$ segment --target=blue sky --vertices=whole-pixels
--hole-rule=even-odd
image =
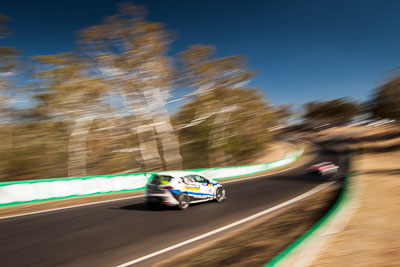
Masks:
[[[370,94],[372,89],[379,85],[385,72],[400,65],[400,1],[395,0],[335,1],[286,1],[248,0],[244,1],[224,0],[149,0],[133,2],[148,6],[150,20],[165,23],[168,29],[177,33],[177,38],[172,44],[170,54],[176,54],[190,45],[198,43],[215,45],[218,50],[218,56],[247,55],[250,67],[259,73],[250,85],[260,88],[270,101],[277,104],[293,103],[297,105],[313,100],[324,100],[347,96],[357,100],[363,100]],[[0,41],[0,45],[9,45],[19,47],[26,57],[43,54],[49,54],[70,51],[76,47],[74,41],[76,30],[99,23],[104,16],[116,14],[117,4],[125,1],[75,1],[42,1],[1,0],[0,12],[12,18],[10,25],[16,34],[10,38]]]

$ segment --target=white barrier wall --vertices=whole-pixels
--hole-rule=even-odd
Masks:
[[[288,154],[284,159],[269,163],[258,164],[254,165],[240,166],[228,167],[214,168],[199,170],[199,172],[203,173],[213,179],[223,179],[241,176],[262,172],[282,166],[286,165],[296,160],[303,152],[302,150],[297,152]]]
[[[114,192],[132,191],[144,189],[153,173],[138,173],[136,174],[108,175],[88,177],[50,179],[21,181],[13,182],[4,182],[0,183],[0,207],[40,201],[67,198],[77,196],[84,196]],[[216,180],[221,179],[242,176],[261,172],[288,164],[294,161],[303,154],[303,150],[301,150],[287,155],[284,159],[268,163],[253,165],[215,168],[196,170]]]

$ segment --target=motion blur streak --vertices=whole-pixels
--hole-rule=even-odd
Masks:
[[[198,235],[236,222],[296,197],[316,187],[325,180],[311,179],[306,173],[305,166],[300,166],[291,170],[267,176],[228,183],[224,184],[228,199],[221,203],[207,203],[195,205],[182,212],[172,209],[149,210],[140,198],[128,199],[86,206],[27,216],[4,219],[0,221],[1,226],[0,235],[1,240],[0,247],[2,262],[6,265],[58,265],[63,264],[69,266],[83,265],[88,266],[114,266],[143,256],[198,236]],[[338,154],[321,154],[310,163],[322,161],[331,161],[339,165]],[[142,262],[147,266],[149,262],[171,254],[168,252]],[[346,172],[346,160],[340,163],[341,171]],[[45,258],[39,251],[47,251]],[[24,234],[15,235],[16,232]]]
[[[0,48],[0,56],[4,59],[0,68],[1,94],[0,105],[2,113],[0,159],[0,180],[4,181],[43,178],[88,176],[93,175],[213,167],[248,164],[261,155],[272,142],[273,134],[268,130],[289,117],[289,106],[274,106],[266,101],[257,89],[252,89],[248,85],[255,73],[249,69],[244,56],[216,57],[215,47],[208,45],[191,45],[174,58],[167,54],[173,36],[163,24],[148,21],[145,7],[129,4],[122,4],[117,14],[106,18],[99,24],[82,29],[77,33],[77,51],[32,57],[30,73],[25,73],[18,66],[28,64],[21,61],[17,49],[6,47]],[[3,39],[11,35],[7,28],[7,19],[4,15],[0,21]],[[172,116],[168,104],[185,101]],[[190,90],[186,94],[174,95],[182,85]],[[28,107],[21,109],[16,103],[21,100],[29,102]],[[20,86],[21,80],[28,75],[30,79]]]
[[[348,170],[346,160],[339,162],[340,157],[353,156],[357,170],[364,173],[368,194],[362,197],[361,213],[352,218],[348,227],[357,233],[342,231],[345,237],[330,250],[333,266],[359,266],[372,262],[381,267],[400,262],[397,223],[399,186],[400,114],[400,39],[399,0],[338,1],[210,1],[150,1],[138,0],[117,4],[118,0],[100,1],[22,1],[2,0],[0,19],[0,216],[4,216],[73,205],[75,209],[57,209],[50,213],[39,212],[25,217],[6,218],[0,221],[0,253],[2,265],[79,265],[86,266],[115,265],[195,238],[201,233],[229,225],[302,194],[321,183],[323,179],[335,179]],[[206,170],[211,177],[233,177],[267,169],[259,163],[271,162],[275,168],[298,157],[285,158],[286,154],[297,149],[303,139],[313,142],[303,154],[306,159],[314,154],[314,147],[323,147],[319,156],[311,162],[319,181],[306,172],[307,165],[270,176],[228,183],[226,189],[228,200],[218,205],[197,205],[180,213],[172,211],[154,212],[144,208],[141,198],[129,197],[131,191],[145,188],[153,172],[179,170]],[[117,196],[116,191],[129,198],[103,202]],[[144,264],[169,254],[165,253],[139,263]],[[86,201],[101,201],[96,205],[79,205]],[[378,244],[372,250],[367,244]],[[358,254],[364,263],[354,258]],[[148,7],[137,4],[145,1]],[[328,176],[337,171],[339,176]]]

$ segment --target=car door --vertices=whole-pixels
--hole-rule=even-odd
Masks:
[[[184,189],[187,194],[193,199],[198,199],[201,194],[200,191],[200,184],[196,182],[195,177],[191,176],[193,175],[188,175],[183,178],[185,185]]]
[[[209,180],[200,175],[193,175],[200,188],[201,198],[212,198],[213,194],[213,186],[209,181]]]

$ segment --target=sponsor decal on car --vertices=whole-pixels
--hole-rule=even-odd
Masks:
[[[184,189],[189,190],[200,191],[200,190],[199,186],[192,185],[194,186],[191,185],[189,186],[185,186]]]

